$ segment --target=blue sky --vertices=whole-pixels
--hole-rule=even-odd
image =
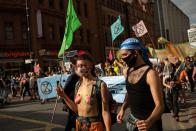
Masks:
[[[190,20],[190,24],[196,24],[196,0],[170,0],[173,2],[187,15],[188,15]]]

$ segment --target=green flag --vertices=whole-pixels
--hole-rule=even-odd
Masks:
[[[60,50],[58,54],[58,58],[59,57],[64,54],[64,51],[68,49],[71,46],[73,38],[73,34],[81,25],[81,24],[78,18],[74,9],[73,3],[72,0],[69,0],[68,5],[66,20],[66,24],[64,36],[62,44]]]
[[[124,28],[121,24],[121,19],[119,15],[118,18],[116,21],[117,22],[114,22],[111,26],[112,42],[113,41],[124,31]]]

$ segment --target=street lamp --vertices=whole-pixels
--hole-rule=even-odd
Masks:
[[[31,39],[30,32],[30,28],[29,15],[29,10],[30,8],[28,6],[28,1],[30,0],[26,0],[25,2],[26,4],[26,14],[27,28],[27,40],[29,48],[30,58],[31,59],[32,59],[31,48],[31,40],[30,37]]]
[[[30,0],[25,0],[25,3],[26,7],[25,5],[26,9],[26,14],[27,28],[27,40],[29,51],[29,59],[30,69],[32,72],[32,68],[33,70],[31,63],[32,65],[32,60],[31,45],[31,40],[30,25],[30,20],[29,15],[30,17],[29,12],[30,7],[29,9],[28,4],[29,2],[30,4]]]

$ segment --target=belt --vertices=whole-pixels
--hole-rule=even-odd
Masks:
[[[76,119],[82,124],[87,124],[87,125],[92,123],[93,122],[100,122],[101,121],[100,117],[97,116],[93,117],[88,117],[78,116]]]

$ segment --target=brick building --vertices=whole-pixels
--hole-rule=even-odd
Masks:
[[[8,0],[10,1],[0,0],[0,15],[1,19],[0,24],[0,45],[0,63],[6,70],[19,70],[23,69],[28,70],[34,64],[25,64],[25,59],[31,58],[39,62],[41,66],[56,66],[59,60],[57,55],[60,48],[65,26],[65,17],[68,0]],[[68,50],[86,50],[92,53],[95,58],[99,61],[104,62],[107,58],[108,51],[112,49],[112,43],[111,39],[110,26],[117,18],[120,14],[122,20],[122,24],[125,28],[125,30],[113,43],[115,51],[117,50],[121,42],[128,37],[135,35],[130,28],[142,19],[145,23],[153,40],[156,45],[156,39],[158,36],[159,30],[156,29],[158,22],[157,18],[153,12],[156,5],[151,2],[145,4],[145,11],[139,0],[129,0],[125,1],[121,0],[73,0],[74,6],[82,25],[75,33],[72,47]],[[152,42],[147,35],[142,38],[142,40],[147,44]],[[28,9],[26,11],[26,1]],[[28,32],[28,24],[30,29]],[[28,12],[29,16],[26,16]]]

